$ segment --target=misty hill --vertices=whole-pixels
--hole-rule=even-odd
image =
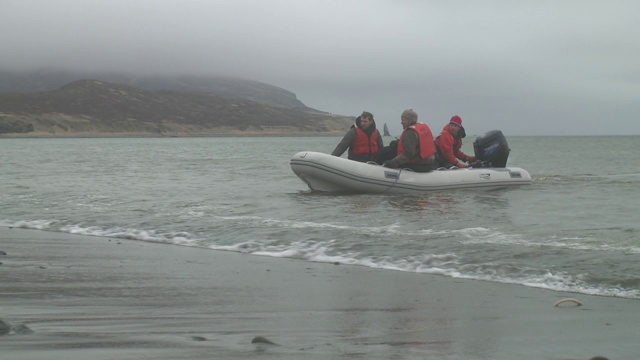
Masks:
[[[125,85],[93,80],[78,80],[63,86],[56,90],[44,92],[0,94],[0,134],[20,134],[38,136],[91,136],[122,135],[189,136],[261,134],[324,134],[345,132],[354,118],[323,113],[313,110],[304,110],[270,106],[239,98],[233,98],[205,92],[169,91],[149,91]]]
[[[294,93],[279,87],[251,80],[219,76],[165,76],[161,75],[153,76],[149,75],[143,76],[122,73],[88,72],[76,72],[44,69],[19,72],[0,69],[0,93],[30,93],[50,91],[57,89],[66,84],[82,79],[93,79],[111,83],[121,84],[149,91],[161,91],[200,92],[215,93],[223,96],[240,98],[267,105],[302,110],[312,110],[299,100]]]

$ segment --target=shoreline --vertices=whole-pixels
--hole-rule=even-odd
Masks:
[[[64,139],[79,138],[191,138],[224,137],[330,137],[343,136],[345,132],[315,133],[255,133],[228,133],[206,134],[186,134],[172,135],[142,134],[131,133],[123,134],[68,134],[70,135],[48,134],[31,135],[21,134],[0,134],[0,139],[38,139],[42,138],[51,139],[60,138]]]
[[[33,333],[0,335],[4,353],[11,359],[137,359],[144,357],[159,359],[263,358],[284,359],[324,359],[334,357],[378,359],[399,358],[533,359],[588,359],[599,354],[614,359],[633,359],[636,355],[634,333],[640,317],[637,300],[580,295],[514,285],[451,278],[435,275],[400,272],[346,265],[336,265],[139,241],[0,227],[0,273],[0,319],[14,326],[26,325]],[[567,303],[554,307],[555,303],[564,298],[578,298],[584,306]],[[265,343],[259,336],[278,345]]]

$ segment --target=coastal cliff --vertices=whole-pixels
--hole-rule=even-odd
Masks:
[[[281,93],[271,92],[268,85],[261,87],[261,95],[250,100],[248,96],[233,96],[233,80],[228,80],[226,96],[205,88],[199,92],[194,86],[184,86],[179,90],[146,90],[132,86],[98,80],[85,79],[72,82],[51,91],[14,93],[0,93],[0,136],[6,137],[77,136],[214,136],[271,135],[331,135],[342,134],[353,121],[352,117],[330,114],[309,108],[297,100],[294,94],[278,88]],[[273,102],[268,101],[271,94]],[[281,101],[287,99],[288,103]]]

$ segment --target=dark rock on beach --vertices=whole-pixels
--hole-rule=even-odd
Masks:
[[[11,327],[11,332],[18,335],[27,335],[32,334],[35,332],[34,331],[24,324],[21,324]]]
[[[251,342],[253,344],[262,344],[277,345],[279,345],[271,341],[266,338],[261,336],[256,336],[258,337],[254,337]]]
[[[0,320],[0,336],[3,335],[4,335],[10,332],[11,328],[10,324],[1,319]]]
[[[0,336],[10,334],[12,333],[18,335],[26,335],[34,333],[34,331],[24,324],[20,324],[15,326],[11,326],[11,324],[1,319],[0,320]]]

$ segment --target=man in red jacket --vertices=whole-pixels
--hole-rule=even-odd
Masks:
[[[459,135],[462,130],[462,120],[460,116],[454,115],[435,140],[435,144],[437,149],[437,156],[436,156],[441,167],[447,167],[455,166],[459,168],[465,168],[469,166],[464,163],[457,160],[461,160],[470,163],[477,161],[475,157],[467,155],[461,150],[462,146],[462,137]]]

